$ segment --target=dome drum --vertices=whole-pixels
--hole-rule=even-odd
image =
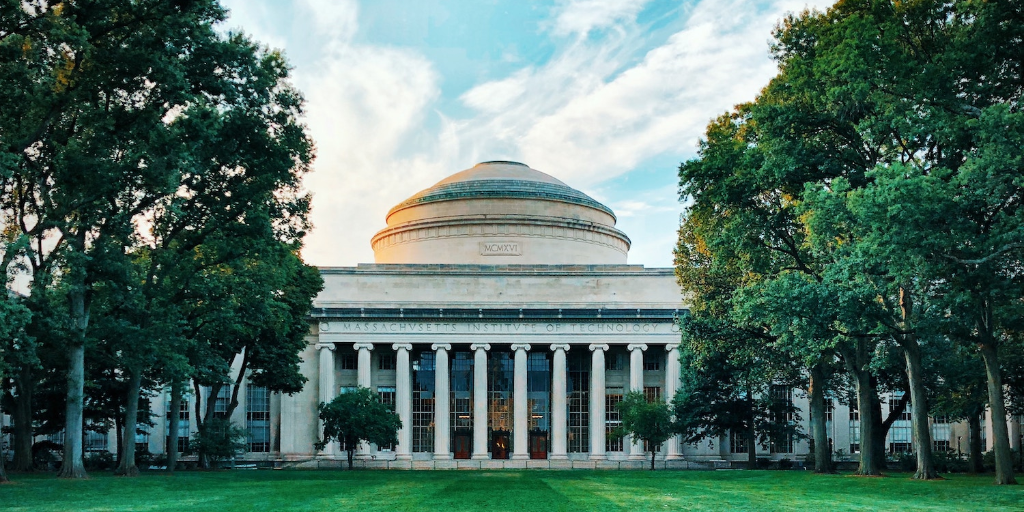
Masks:
[[[630,242],[627,236],[614,227],[616,219],[611,209],[548,175],[516,162],[484,162],[454,175],[404,201],[390,210],[387,217],[387,227],[376,234],[371,241],[377,263],[434,264],[625,264]]]

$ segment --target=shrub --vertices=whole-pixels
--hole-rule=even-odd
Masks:
[[[236,426],[227,419],[221,418],[215,418],[205,423],[193,436],[192,440],[189,444],[189,453],[197,453],[201,459],[205,458],[208,463],[208,467],[214,467],[217,462],[225,460],[245,451],[246,447],[245,439],[247,434],[243,429]]]
[[[889,467],[895,470],[903,472],[914,472],[917,468],[917,463],[915,454],[912,452],[897,452],[889,456],[888,460],[890,463]]]
[[[83,462],[87,471],[103,471],[112,470],[116,465],[114,454],[105,451],[88,453],[84,458]]]
[[[967,471],[967,460],[960,454],[950,451],[935,451],[933,454],[933,461],[936,471],[943,473],[963,473]]]

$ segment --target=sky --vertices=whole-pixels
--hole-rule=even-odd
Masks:
[[[293,67],[292,82],[306,97],[305,122],[316,144],[317,158],[304,186],[313,194],[312,224],[302,255],[308,263],[320,266],[347,266],[374,262],[369,238],[385,226],[385,213],[398,202],[456,172],[488,160],[516,160],[551,175],[611,207],[618,217],[617,227],[632,239],[628,263],[669,268],[682,208],[677,193],[678,164],[696,156],[697,145],[709,120],[756,96],[778,70],[768,51],[773,28],[785,14],[828,7],[824,2],[784,0],[553,0],[549,1],[499,0],[222,0],[230,13],[224,29],[245,32],[270,48],[282,51]]]

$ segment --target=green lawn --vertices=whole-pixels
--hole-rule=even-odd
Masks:
[[[92,511],[145,510],[202,511],[355,510],[361,512],[376,510],[504,510],[520,512],[532,510],[925,510],[1001,510],[1024,511],[1024,486],[998,487],[991,484],[992,476],[974,477],[955,475],[941,481],[916,482],[901,474],[878,478],[864,478],[845,475],[817,476],[807,472],[751,471],[663,471],[655,472],[623,471],[274,471],[180,472],[170,476],[152,472],[135,479],[123,479],[99,473],[84,481],[58,481],[51,475],[12,475],[16,483],[0,486],[0,511]]]

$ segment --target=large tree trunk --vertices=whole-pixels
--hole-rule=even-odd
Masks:
[[[14,429],[14,454],[13,469],[20,471],[34,471],[34,464],[32,448],[33,444],[32,404],[33,400],[34,382],[32,371],[28,368],[24,368],[19,372],[17,382],[17,393],[15,397],[15,407],[13,411]]]
[[[968,451],[968,472],[972,474],[984,473],[983,456],[983,449],[981,436],[982,432],[980,417],[980,413],[976,413],[969,416],[968,421],[969,430]]]
[[[871,374],[865,370],[859,370],[854,373],[860,419],[860,441],[861,459],[857,474],[867,476],[877,476],[881,474],[881,467],[879,463],[879,456],[884,457],[884,454],[878,454],[879,448],[876,438],[881,426],[879,415],[877,395],[871,382]]]
[[[983,340],[987,338],[988,343],[983,342],[980,347],[986,369],[993,438],[993,448],[996,470],[995,482],[997,485],[1016,484],[1013,472],[1012,457],[1010,447],[1003,390],[995,340],[990,336],[983,335]]]
[[[811,367],[809,383],[811,429],[814,444],[815,466],[814,473],[832,473],[831,451],[828,440],[824,391],[824,386],[826,379],[824,366],[820,363]]]
[[[225,384],[219,383],[215,383],[210,386],[204,413],[203,414],[202,422],[197,425],[201,436],[210,435],[206,430],[211,424],[215,418],[217,397]],[[200,449],[197,454],[199,464],[203,469],[211,469],[211,461],[205,452]],[[199,396],[201,389],[198,384],[195,387],[196,395]],[[199,405],[197,405],[197,410],[199,409]]]
[[[883,413],[881,402],[878,392],[878,385],[876,379],[872,377],[870,394],[875,413],[873,417],[873,433],[872,442],[874,446],[874,456],[876,460],[876,464],[880,471],[887,470],[887,453],[886,438],[893,422],[888,420],[894,420],[899,416],[892,410],[887,417]]]
[[[169,434],[165,451],[167,458],[167,472],[174,473],[178,458],[178,434],[180,427],[180,410],[183,391],[181,383],[172,383],[171,390],[170,410],[168,423],[169,429]]]
[[[348,469],[351,470],[353,469],[353,464],[354,448],[347,448],[346,452],[347,454],[347,459]],[[352,444],[347,445],[351,447]],[[353,444],[357,444],[359,443],[355,443]]]
[[[651,453],[651,461],[650,470],[653,471],[655,470],[655,458],[656,450],[652,450]]]
[[[87,478],[84,466],[83,454],[84,404],[84,345],[81,339],[69,349],[69,361],[68,390],[64,439],[63,462],[58,474],[58,478]]]
[[[137,422],[142,374],[142,369],[129,369],[129,386],[127,392],[127,402],[125,406],[125,416],[123,421],[122,446],[122,455],[120,463],[115,471],[117,475],[132,477],[138,476],[139,470],[135,462],[135,438],[137,427]]]
[[[6,472],[5,465],[5,460],[6,456],[0,451],[0,484],[9,482]]]
[[[897,336],[906,360],[906,369],[911,397],[911,418],[913,443],[916,452],[917,468],[913,478],[926,480],[938,478],[933,462],[931,437],[928,419],[927,397],[924,388],[924,380],[922,360],[918,339],[915,333],[912,319],[914,306],[912,293],[907,288],[900,288],[900,303],[903,334]]]
[[[860,417],[860,463],[856,474],[867,476],[880,476],[880,468],[877,451],[878,447],[875,442],[876,432],[881,429],[878,406],[878,400],[871,374],[868,368],[871,356],[871,345],[868,338],[864,336],[857,336],[852,338],[852,345],[843,345],[839,347],[844,363],[853,379],[857,398],[857,406]]]
[[[914,445],[916,450],[917,468],[913,478],[926,480],[939,478],[934,466],[932,454],[932,442],[928,419],[927,399],[923,381],[924,377],[919,348],[915,342],[904,350],[907,366],[907,372],[910,384],[911,394],[910,402],[912,430]]]
[[[83,462],[84,400],[84,389],[85,373],[84,368],[86,333],[89,321],[89,310],[86,300],[86,272],[84,268],[73,268],[71,282],[72,288],[68,295],[73,334],[69,350],[68,380],[63,459],[58,478],[87,478]],[[80,230],[76,237],[77,256],[84,258],[86,243],[86,231]]]

